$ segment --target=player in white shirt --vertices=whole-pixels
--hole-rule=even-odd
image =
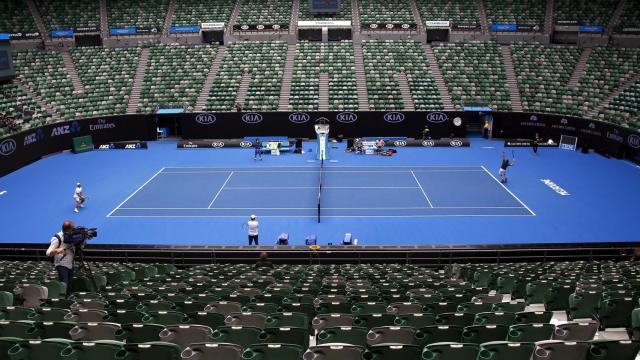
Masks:
[[[83,193],[81,184],[78,182],[74,193],[74,197],[76,204],[76,205],[73,212],[78,213],[80,208],[83,208],[83,205],[86,199],[86,198]]]
[[[249,245],[252,245],[255,241],[255,245],[259,245],[258,240],[258,230],[259,224],[257,220],[255,215],[251,215],[250,219],[251,220],[247,222]]]

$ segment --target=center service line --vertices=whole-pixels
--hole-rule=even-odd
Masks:
[[[221,192],[229,181],[232,176],[233,176],[234,172],[232,171],[229,175],[226,180],[223,184],[221,188],[220,188],[211,202],[208,207],[210,209],[213,204]]]

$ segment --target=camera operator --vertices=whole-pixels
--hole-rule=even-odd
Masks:
[[[72,221],[66,220],[62,226],[62,230],[53,236],[50,241],[50,245],[46,252],[46,255],[54,257],[54,266],[58,274],[59,281],[64,282],[67,286],[67,295],[72,294],[72,287],[73,269],[75,253],[75,249],[73,244],[64,243],[65,234],[69,234],[75,227]]]

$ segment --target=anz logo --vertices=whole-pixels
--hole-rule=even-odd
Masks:
[[[535,115],[531,115],[530,117],[530,121],[534,121],[534,122],[538,120],[538,117]]]
[[[55,136],[69,134],[76,133],[80,131],[80,125],[76,120],[69,125],[63,125],[55,127],[52,130],[51,137]]]
[[[405,120],[405,116],[403,113],[395,112],[389,112],[384,115],[384,120],[389,123],[399,123]]]
[[[240,147],[245,148],[249,148],[253,146],[253,143],[250,141],[244,141],[240,142]]]
[[[562,125],[566,125],[568,124],[568,120],[566,118],[562,118],[561,121],[560,121]]]
[[[440,123],[444,122],[448,120],[448,115],[440,112],[433,112],[435,113],[430,113],[426,115],[426,120],[432,123]]]
[[[358,117],[355,113],[349,112],[343,112],[336,115],[336,120],[342,123],[348,124],[351,123],[355,122],[358,118]]]
[[[15,140],[11,139],[6,139],[0,143],[0,155],[7,156],[12,154],[16,149],[16,144]]]
[[[263,116],[261,114],[255,113],[247,113],[242,116],[242,121],[248,124],[255,124],[259,123],[263,120]]]
[[[394,140],[394,146],[399,147],[404,147],[408,144],[406,143],[408,142],[400,140],[396,140],[395,142]]]
[[[592,130],[596,128],[596,127],[595,123],[592,122],[588,125],[589,129],[593,129]]]
[[[432,140],[425,140],[422,142],[422,146],[425,147],[433,147],[435,146],[435,142]]]
[[[216,120],[216,116],[213,114],[208,113],[206,114],[200,114],[196,116],[195,121],[200,124],[204,125],[208,125],[214,123]]]
[[[308,122],[310,119],[310,115],[306,113],[293,113],[289,115],[289,120],[290,122],[300,124]]]
[[[627,141],[630,146],[636,149],[640,148],[640,136],[636,135],[637,134],[632,134],[628,136]]]
[[[41,128],[36,131],[36,132],[26,135],[24,139],[24,146],[28,145],[33,144],[43,139],[44,139],[44,132]]]
[[[464,143],[460,140],[455,140],[455,139],[450,141],[450,146],[455,147],[461,147],[463,144]]]
[[[212,142],[211,144],[213,148],[221,148],[225,146],[224,142],[220,141],[216,141],[218,142]]]

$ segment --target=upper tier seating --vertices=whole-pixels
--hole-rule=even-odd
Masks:
[[[473,27],[481,25],[476,0],[416,0],[417,5],[422,19],[424,21],[450,21],[454,26],[459,25],[465,25]]]
[[[271,0],[266,2],[263,0],[242,0],[240,6],[240,10],[235,24],[242,25],[289,25],[291,18],[292,4],[290,0]]]
[[[363,29],[367,27],[368,24],[383,24],[387,23],[406,24],[417,24],[411,10],[411,6],[409,0],[358,0],[359,8],[360,20]]]
[[[617,5],[620,0],[592,0],[588,1],[578,0],[554,0],[554,17],[556,23],[563,22],[570,22],[575,21],[581,25],[599,25],[606,26]]]
[[[201,1],[177,0],[173,20],[173,25],[178,26],[182,26],[199,25],[205,22],[222,22],[226,24],[228,23],[231,13],[235,5],[235,1],[231,0],[205,0]]]
[[[318,110],[319,84],[320,73],[327,73],[329,82],[329,110],[358,110],[353,46],[351,41],[342,41],[344,42],[323,44],[307,42],[300,42],[296,49],[295,66],[292,81],[290,104],[290,109],[296,111],[303,111]]]
[[[249,80],[247,95],[242,108],[247,111],[276,111],[278,106],[287,48],[286,42],[243,42],[229,45],[212,86],[205,109],[212,111],[233,111],[237,93],[245,73]]]
[[[513,0],[509,1],[499,0],[484,0],[487,17],[490,23],[499,24],[512,24],[538,26],[539,29],[543,29],[545,20],[546,2],[537,0]]]
[[[554,46],[526,43],[517,43],[511,45],[514,68],[517,78],[524,110],[534,112],[551,113],[581,116],[583,103],[576,89],[571,88],[567,85],[581,53],[580,49],[575,47]]]
[[[36,4],[38,8],[46,27],[50,30],[63,29],[88,28],[95,28],[97,32],[100,26],[99,1],[73,0],[35,0]]]
[[[216,54],[217,46],[198,46],[166,45],[156,45],[151,48],[149,62],[145,73],[138,112],[145,113],[153,112],[156,106],[193,107]]]
[[[155,28],[158,33],[162,31],[163,26],[167,11],[169,0],[107,0],[108,20],[108,26],[111,28],[124,28],[133,27],[151,30]]]
[[[26,3],[22,0],[7,0],[3,1],[0,1],[0,33],[29,33],[38,31],[37,27]]]
[[[449,89],[454,105],[458,109],[462,109],[463,106],[476,104],[491,106],[499,111],[507,111],[511,109],[510,97],[506,84],[506,76],[498,44],[491,42],[472,42],[468,43],[447,43],[434,46],[434,51],[445,80]]]
[[[610,47],[595,47],[588,60],[586,69],[584,74],[580,80],[580,92],[585,100],[584,115],[588,111],[594,109],[613,91],[625,81],[629,79],[640,70],[640,54],[637,49],[625,49]]]
[[[340,2],[342,7],[341,11],[337,13],[325,14],[313,14],[310,12],[306,2],[301,2],[299,17],[299,20],[346,20],[351,21],[352,17],[351,13],[352,9],[351,0],[344,0]]]
[[[72,50],[72,57],[85,91],[82,98],[78,100],[79,117],[92,117],[124,114],[128,103],[129,95],[131,91],[138,61],[140,54],[140,48],[118,48],[108,49],[87,47]]]
[[[41,109],[38,104],[18,87],[10,83],[5,84],[0,84],[0,137],[6,136],[17,132],[46,124],[52,120],[50,115],[45,110]],[[11,128],[4,126],[1,121],[5,116],[12,118],[15,128]]]
[[[366,41],[363,47],[370,110],[401,110],[405,108],[396,77],[398,73],[406,74],[413,100],[416,110],[441,110],[442,106],[434,79],[432,75],[421,43],[412,41]]]
[[[627,1],[625,8],[624,8],[617,25],[616,30],[620,31],[624,28],[640,28],[640,2],[636,1]]]
[[[611,102],[606,108],[601,110],[598,115],[599,120],[610,122],[620,125],[640,130],[640,81],[636,81],[633,85],[623,91],[611,101]]]

